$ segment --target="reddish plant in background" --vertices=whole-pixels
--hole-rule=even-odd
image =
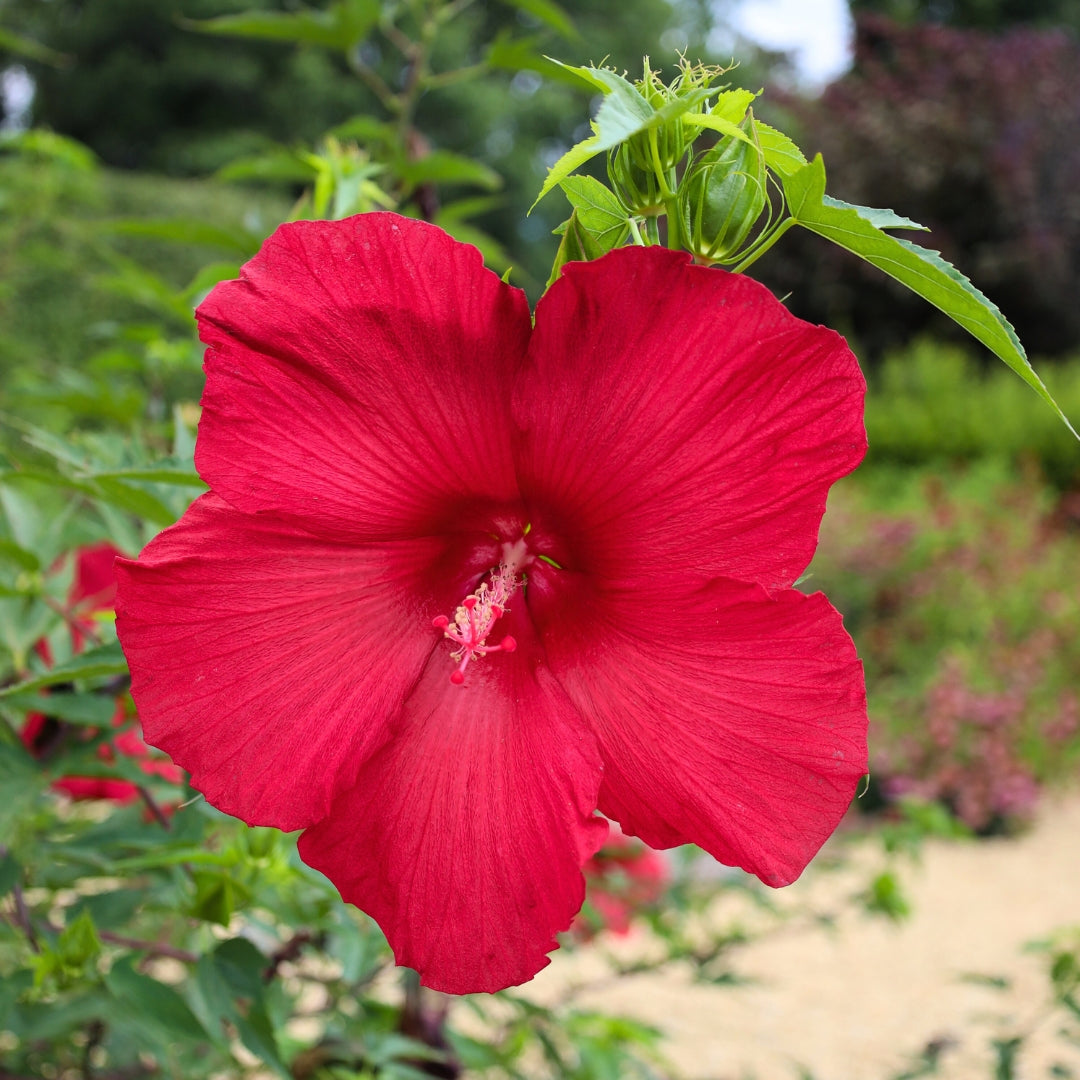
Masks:
[[[1080,44],[1067,31],[1018,27],[999,33],[926,24],[903,26],[884,17],[866,14],[856,18],[854,67],[813,100],[770,93],[771,103],[781,99],[802,127],[800,142],[806,152],[822,152],[829,167],[830,189],[845,200],[893,208],[933,229],[931,245],[952,262],[961,257],[972,278],[1008,315],[1030,351],[1053,354],[1074,350],[1080,335],[1080,311],[1074,301],[1080,267],[1080,143],[1061,134],[1080,129],[1080,96],[1076,88]],[[903,289],[838,250],[811,245],[811,238],[795,235],[763,263],[764,279],[781,294],[792,291],[793,309],[804,316],[848,328],[875,354],[908,341],[918,329],[950,336],[955,328]],[[804,273],[812,258],[816,274]]]
[[[586,881],[586,902],[571,926],[571,933],[580,940],[588,940],[604,929],[621,936],[627,934],[636,915],[660,899],[670,878],[668,863],[661,854],[633,839],[613,831],[603,846],[584,864],[583,871]]]
[[[854,484],[837,493],[827,523],[827,554],[814,565],[814,578],[828,586],[860,646],[866,664],[873,748],[871,775],[885,801],[909,795],[940,802],[978,833],[1009,830],[1031,819],[1046,781],[1074,775],[1080,748],[1075,672],[1080,669],[1080,646],[1075,631],[1080,601],[1075,590],[1061,585],[1074,579],[1079,546],[1073,532],[1057,523],[1037,485],[983,470],[989,482],[974,471],[909,481],[910,492],[889,491],[906,509],[884,510],[875,505],[881,497]]]
[[[81,547],[76,551],[72,584],[62,613],[71,633],[73,651],[78,652],[97,639],[94,614],[114,608],[116,592],[115,558],[123,553],[107,542]],[[98,757],[107,762],[114,760],[117,754],[141,760],[140,767],[148,776],[156,775],[174,783],[182,781],[182,771],[170,761],[160,756],[153,756],[136,728],[129,725],[98,748]],[[100,777],[64,776],[54,781],[52,787],[76,799],[105,799],[119,803],[127,803],[139,798],[138,787],[130,781]],[[24,745],[36,754],[46,753],[61,727],[44,713],[30,713],[20,733]],[[121,728],[127,719],[122,695],[117,699],[113,727]],[[43,640],[36,647],[40,656],[51,665],[53,659],[47,641]],[[97,735],[91,728],[87,734]]]
[[[170,753],[214,805],[249,822],[304,832],[299,853],[383,927],[400,963],[418,969],[427,985],[452,992],[491,991],[531,978],[583,902],[582,869],[609,831],[596,808],[656,848],[691,842],[777,886],[793,881],[837,825],[866,766],[863,672],[839,617],[824,598],[791,588],[813,554],[828,487],[864,456],[863,377],[839,335],[795,319],[756,281],[692,265],[687,254],[627,247],[594,262],[569,264],[531,315],[525,296],[484,268],[479,253],[429,225],[386,213],[281,226],[237,280],[217,286],[198,311],[208,377],[195,463],[211,489],[134,561],[119,561],[118,625],[147,739]]]

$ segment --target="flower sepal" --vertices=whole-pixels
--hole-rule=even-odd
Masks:
[[[724,263],[735,260],[769,206],[765,158],[758,140],[752,112],[739,126],[746,138],[725,136],[693,161],[677,194],[686,246],[700,261]]]

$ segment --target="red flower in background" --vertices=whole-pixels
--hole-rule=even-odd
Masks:
[[[78,652],[97,638],[94,613],[113,609],[115,603],[116,589],[115,558],[123,554],[107,542],[81,547],[76,553],[73,579],[63,614],[71,632],[73,649]],[[142,759],[141,768],[148,775],[157,775],[175,783],[182,779],[182,771],[168,759],[150,756],[150,751],[136,729],[129,727],[98,748],[98,755],[105,761],[114,760],[116,754]],[[136,785],[128,781],[97,777],[64,776],[53,782],[52,787],[76,799],[105,799],[119,803],[131,802],[140,797]],[[36,753],[43,752],[50,736],[50,719],[42,713],[29,713],[21,732],[21,739],[27,748]],[[37,645],[37,652],[47,664],[52,665],[52,656],[47,641],[43,640]],[[123,701],[117,700],[113,726],[120,727],[126,719]]]
[[[300,855],[382,925],[401,964],[419,969],[427,985],[451,992],[494,990],[531,978],[583,902],[582,868],[608,834],[596,808],[656,848],[691,842],[777,886],[792,881],[835,827],[865,770],[865,699],[861,669],[839,616],[821,595],[806,596],[790,587],[811,559],[829,485],[863,457],[863,377],[839,335],[796,320],[757,282],[701,267],[668,250],[629,248],[568,268],[537,305],[534,327],[525,296],[483,268],[479,253],[431,226],[387,214],[281,226],[235,281],[218,285],[198,311],[208,374],[195,462],[212,490],[119,572],[118,624],[147,741],[168,751],[214,805],[251,823],[301,830]]]
[[[602,848],[587,861],[583,868],[587,889],[585,907],[577,914],[570,930],[580,940],[588,940],[604,929],[623,936],[629,932],[633,918],[644,908],[656,903],[662,896],[670,876],[667,862],[658,852],[617,832],[612,832]]]

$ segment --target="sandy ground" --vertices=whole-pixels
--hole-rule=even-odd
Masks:
[[[948,1040],[938,1075],[951,1080],[993,1080],[993,1038],[1027,1035],[1015,1075],[1024,1079],[1050,1076],[1049,1067],[1058,1062],[1080,1078],[1080,1046],[1061,1039],[1062,1014],[1047,1016],[1048,986],[1045,957],[1024,948],[1062,926],[1080,927],[1080,794],[1045,804],[1033,830],[1018,838],[963,842],[928,842],[919,865],[904,865],[901,875],[914,910],[899,927],[845,906],[835,934],[816,929],[788,931],[741,948],[734,966],[753,982],[735,986],[695,985],[681,969],[624,978],[585,993],[580,1003],[648,1021],[667,1032],[666,1054],[680,1076],[697,1080],[799,1080],[889,1080],[907,1071],[930,1040]],[[592,949],[557,957],[533,982],[531,993],[549,1000],[572,982],[589,982],[603,972]],[[792,902],[819,902],[842,885],[835,874],[809,872],[787,891]],[[616,944],[621,953],[641,952],[649,943],[634,937]],[[973,980],[972,975],[1003,977],[1010,982],[1005,991]]]

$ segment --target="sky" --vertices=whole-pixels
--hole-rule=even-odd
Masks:
[[[730,0],[722,6],[727,20],[735,30],[747,38],[771,49],[791,52],[800,77],[807,87],[820,87],[843,72],[848,65],[852,33],[852,23],[846,0]],[[722,51],[725,45],[717,42]]]

